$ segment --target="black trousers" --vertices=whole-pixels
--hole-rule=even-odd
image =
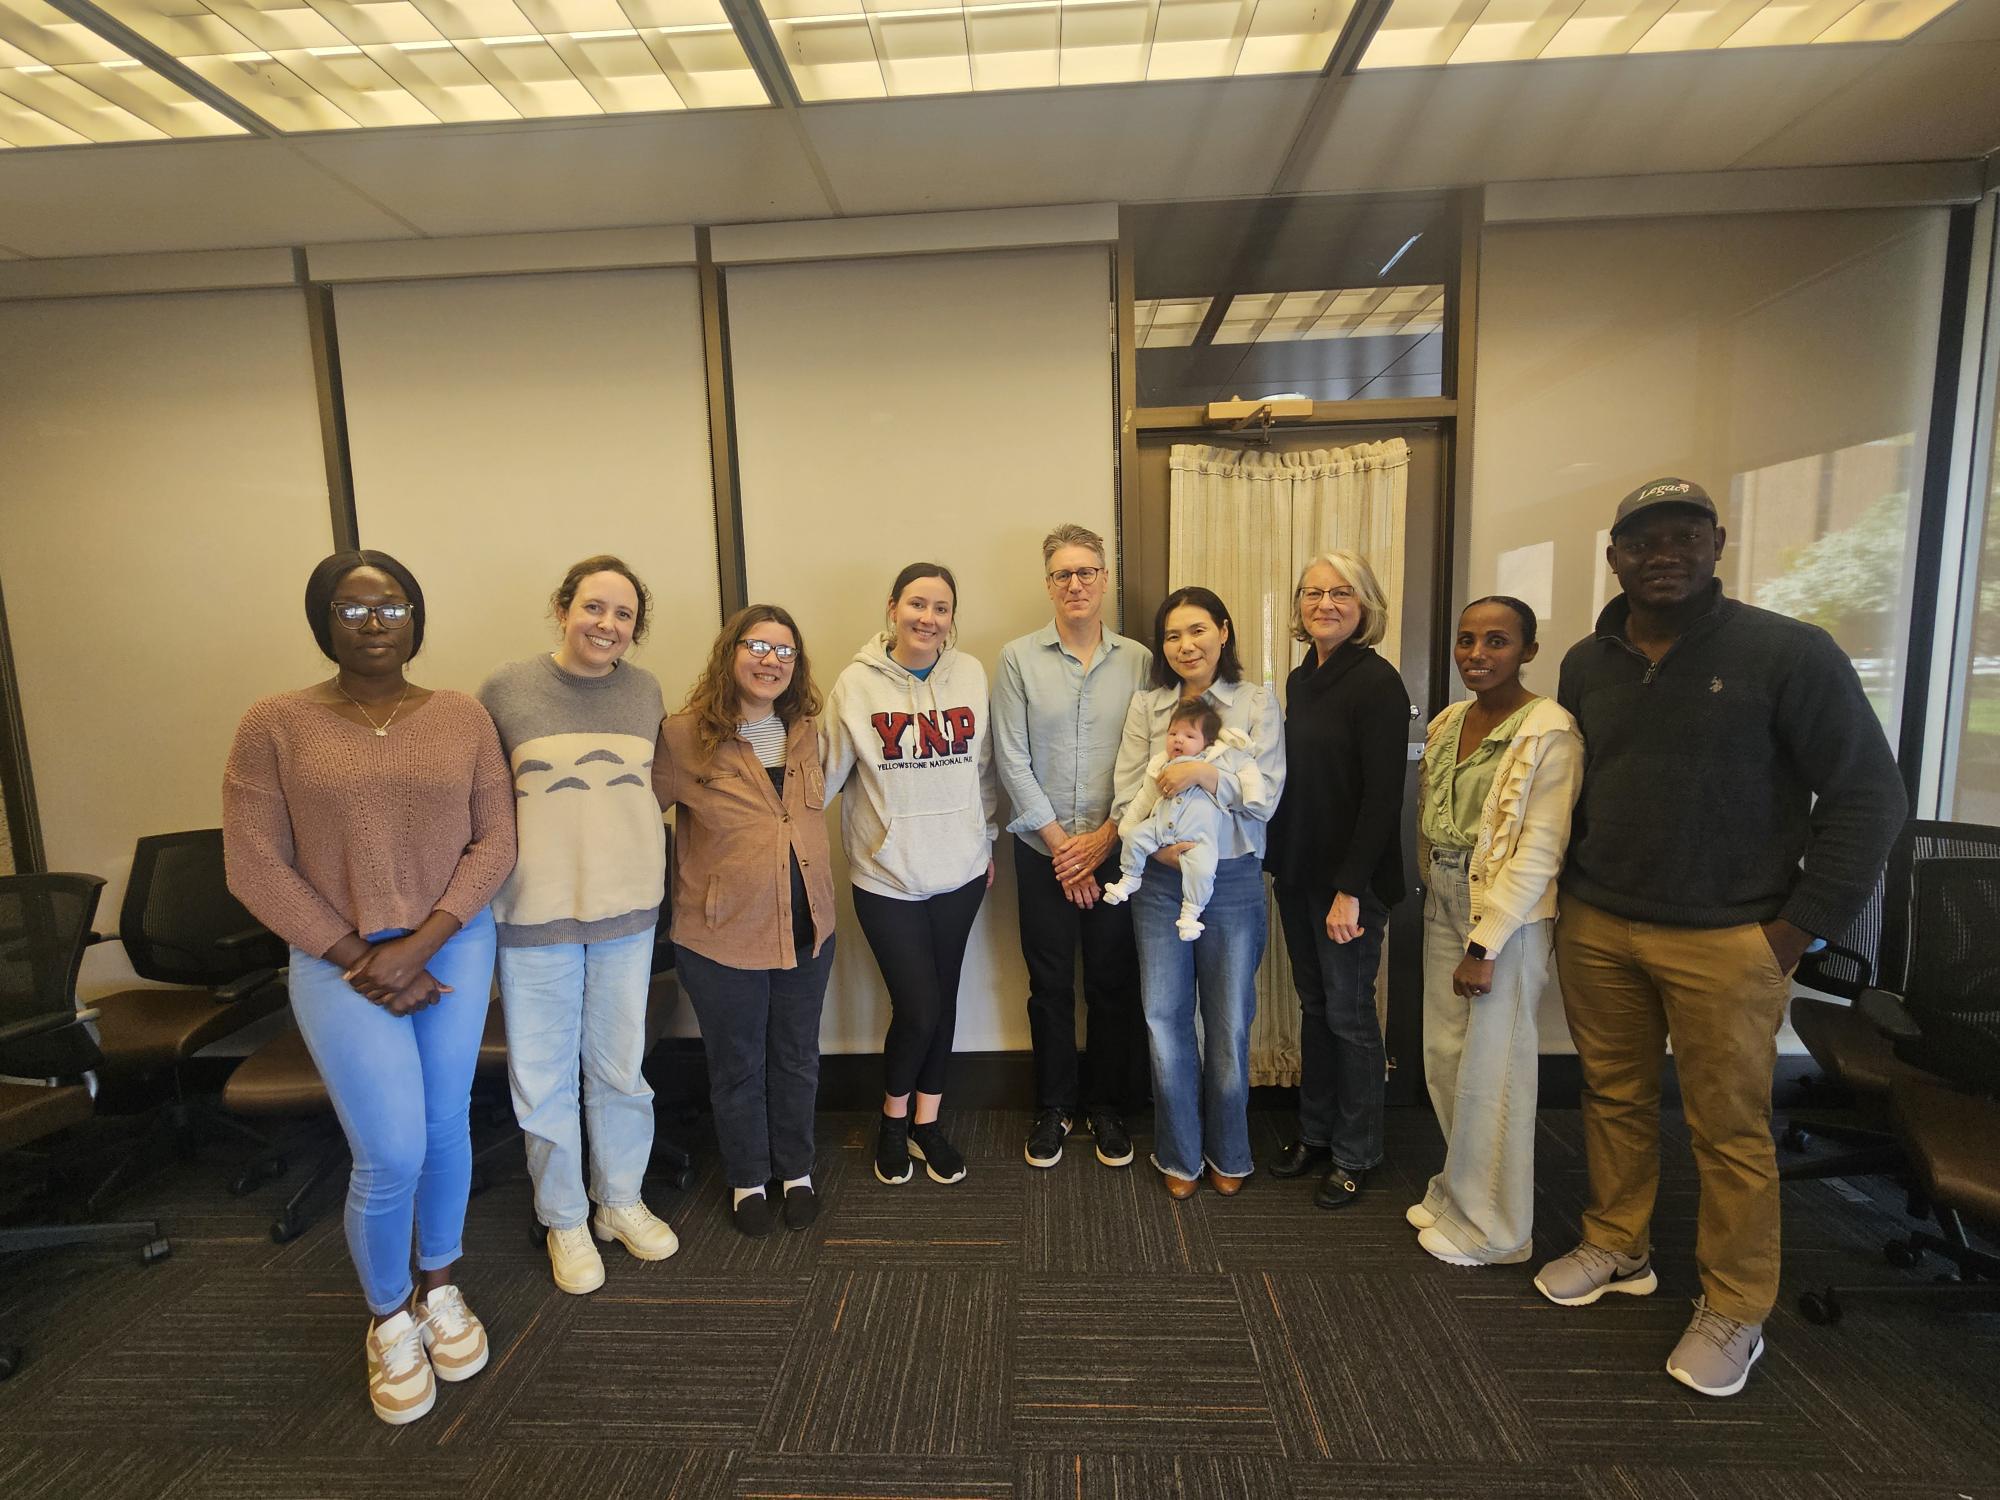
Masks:
[[[795,969],[749,970],[731,968],[676,944],[676,973],[699,1018],[709,1073],[715,1127],[729,1187],[748,1188],[810,1175],[814,1164],[814,1118],[820,1062],[819,1037],[823,1001],[837,941],[830,937],[816,959],[808,943],[799,950]]]
[[[897,1097],[914,1091],[942,1095],[954,1042],[958,987],[969,934],[986,891],[984,873],[959,889],[916,900],[891,899],[856,887],[852,890],[856,913],[889,991],[892,1015],[884,1045],[886,1094]]]
[[[1056,878],[1052,859],[1017,838],[1015,852],[1021,948],[1031,984],[1027,1006],[1033,1050],[1038,1109],[1058,1109],[1074,1117],[1081,1102],[1086,1111],[1133,1115],[1145,1108],[1150,1094],[1150,1068],[1130,904],[1099,903],[1086,912],[1069,901]],[[1088,1066],[1081,1068],[1075,1037],[1075,971],[1079,945],[1082,953]],[[1117,846],[1095,873],[1101,885],[1109,885],[1121,876]]]

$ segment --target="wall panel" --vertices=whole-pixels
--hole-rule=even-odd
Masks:
[[[1088,247],[730,269],[726,275],[749,589],[752,598],[783,603],[799,618],[824,689],[883,620],[889,586],[903,563],[924,558],[948,564],[960,580],[961,645],[994,671],[1002,644],[1048,618],[1038,542],[1053,524],[1071,519],[1114,539],[1114,436],[1108,252]],[[998,876],[974,932],[961,988],[957,1050],[1026,1049],[1026,977],[1019,955],[1009,836],[1000,838]],[[886,994],[853,915],[842,861],[840,945],[822,1033],[827,1051],[874,1051],[888,1022]],[[828,815],[838,849],[838,812]]]
[[[222,766],[237,719],[251,699],[326,675],[300,610],[308,570],[332,546],[303,299],[298,292],[268,290],[0,304],[0,430],[0,563],[49,866],[107,877],[99,927],[115,924],[137,836],[218,823]],[[120,949],[94,947],[83,972],[86,995],[130,979]]]

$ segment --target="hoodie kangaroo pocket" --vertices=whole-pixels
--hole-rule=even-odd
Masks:
[[[933,894],[962,884],[964,871],[972,864],[975,847],[983,842],[983,829],[969,809],[959,808],[901,814],[892,819],[882,844],[873,852],[872,861],[884,875],[902,889],[913,894]]]

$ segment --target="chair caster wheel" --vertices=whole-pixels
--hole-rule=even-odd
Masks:
[[[283,1175],[287,1167],[286,1159],[281,1156],[262,1159],[251,1164],[229,1184],[228,1190],[233,1197],[244,1197],[255,1191],[258,1187]]]
[[[690,1165],[671,1173],[668,1180],[675,1190],[686,1192],[694,1186],[697,1176],[694,1168]]]
[[[1838,1323],[1844,1312],[1831,1287],[1825,1292],[1808,1292],[1801,1295],[1798,1306],[1802,1315],[1809,1323],[1826,1326]]]
[[[1922,1261],[1923,1253],[1921,1249],[1899,1240],[1886,1243],[1884,1247],[1885,1258],[1890,1265],[1904,1269],[1914,1268]]]
[[[1784,1150],[1794,1153],[1803,1153],[1809,1149],[1813,1138],[1808,1132],[1796,1126],[1790,1126],[1780,1138],[1780,1144]]]
[[[302,1234],[306,1226],[291,1215],[287,1213],[274,1221],[270,1229],[270,1237],[275,1244],[283,1245],[291,1242]]]
[[[170,1241],[162,1238],[150,1242],[141,1249],[140,1256],[142,1264],[150,1266],[170,1258],[172,1253]]]
[[[0,1382],[10,1377],[18,1370],[22,1360],[22,1350],[15,1346],[0,1346]]]

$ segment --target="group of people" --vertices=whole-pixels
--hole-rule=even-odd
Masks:
[[[1384,1159],[1385,1053],[1374,994],[1389,910],[1405,897],[1404,798],[1414,708],[1380,643],[1391,603],[1366,559],[1337,549],[1312,558],[1293,588],[1290,634],[1306,648],[1284,695],[1244,678],[1231,612],[1210,589],[1183,586],[1159,604],[1149,648],[1102,623],[1110,576],[1102,538],[1064,524],[1042,544],[1051,622],[1003,648],[995,681],[955,644],[960,594],[949,567],[912,562],[890,584],[884,619],[820,698],[798,622],[772,604],[730,618],[678,712],[627,652],[645,633],[652,599],[632,569],[612,555],[579,561],[554,590],[555,650],[496,670],[475,697],[408,681],[426,624],[418,580],[386,553],[335,553],[307,581],[305,613],[334,677],[254,704],[239,727],[224,781],[229,886],[291,948],[293,1009],[354,1151],[346,1236],[372,1315],[364,1346],[372,1404],[386,1422],[410,1422],[487,1361],[486,1334],[454,1280],[470,1180],[468,1098],[497,962],[512,1089],[556,1284],[584,1294],[605,1281],[599,1242],[657,1261],[679,1244],[640,1196],[653,1134],[643,1063],[656,927],[669,878],[675,969],[700,1021],[732,1222],[753,1237],[815,1221],[814,1120],[821,1010],[837,937],[826,802],[836,794],[855,911],[891,999],[875,1178],[957,1183],[968,1169],[941,1122],[965,949],[995,868],[1002,791],[1009,809],[1037,1097],[1025,1161],[1052,1168],[1078,1125],[1108,1168],[1134,1161],[1128,1121],[1152,1102],[1153,1163],[1170,1195],[1236,1194],[1250,1175],[1249,1047],[1270,877],[1302,1013],[1298,1132],[1267,1166],[1278,1178],[1317,1173],[1321,1208],[1353,1204]],[[1620,502],[1606,558],[1622,590],[1564,661],[1553,700],[1522,681],[1539,650],[1533,609],[1501,595],[1465,607],[1451,649],[1468,697],[1439,713],[1425,734],[1416,810],[1425,897],[1424,1067],[1447,1158],[1407,1217],[1424,1252],[1455,1266],[1517,1264],[1531,1255],[1538,1000],[1554,965],[1581,1065],[1590,1192],[1578,1247],[1537,1272],[1535,1287],[1566,1307],[1655,1289],[1647,1236],[1657,1178],[1661,1060],[1670,1036],[1700,1176],[1700,1300],[1668,1372],[1712,1396],[1742,1389],[1777,1291],[1778,1197],[1768,1092],[1791,971],[1814,936],[1839,933],[1866,897],[1904,813],[1902,782],[1851,664],[1823,631],[1724,597],[1714,575],[1726,533],[1700,486],[1662,479]],[[1075,1040],[1079,952],[1088,1047]]]

